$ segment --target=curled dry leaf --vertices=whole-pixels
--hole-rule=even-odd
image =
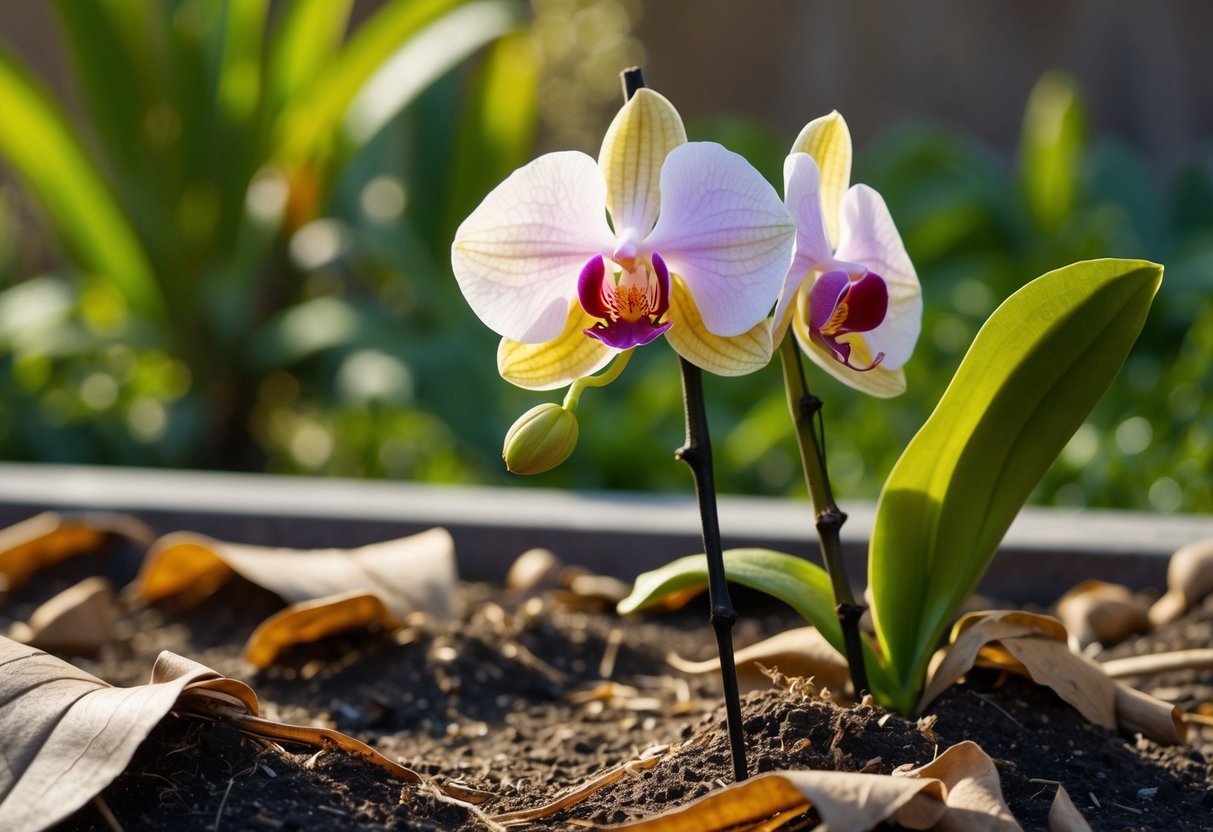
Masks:
[[[1048,817],[1048,826],[1049,832],[1091,832],[1091,828],[1072,801],[1063,786],[1059,785],[1056,792]]]
[[[0,531],[0,590],[13,589],[23,584],[37,571],[79,554],[95,551],[115,537],[126,537],[143,545],[149,545],[155,536],[146,525],[131,516],[99,512],[68,516],[50,512],[44,512]]]
[[[1057,616],[1066,628],[1070,636],[1071,647],[1077,652],[1094,643],[1105,644],[1117,643],[1131,635],[1149,629],[1148,605],[1125,586],[1096,580],[1087,580],[1070,589],[1056,603]]]
[[[975,665],[1000,668],[1024,675],[1051,688],[1092,722],[1108,728],[1115,727],[1115,684],[1092,662],[1071,652],[1066,644],[1067,634],[1060,622],[1050,617],[1031,613],[1000,611],[985,613],[971,613],[961,618],[953,629],[950,645],[939,654],[919,706],[920,711]]]
[[[187,532],[165,536],[152,547],[133,586],[138,597],[151,601],[173,596],[196,602],[214,593],[235,573],[281,596],[292,605],[263,623],[246,644],[246,657],[257,666],[267,665],[288,646],[374,623],[387,628],[396,627],[412,613],[422,612],[442,620],[450,616],[457,579],[453,541],[447,530],[438,528],[416,535],[348,550],[296,550],[225,543]]]
[[[940,820],[936,828],[942,832],[1010,832],[1021,829],[1003,799],[999,777],[993,762],[978,745],[970,741],[964,741],[952,747],[929,764],[904,773],[904,777],[933,779],[944,784],[947,812]]]
[[[836,832],[863,832],[887,821],[909,829],[959,830],[985,832],[1009,832],[1020,828],[1004,802],[995,764],[975,743],[964,742],[950,748],[927,766],[891,775],[828,771],[785,771],[766,774],[726,787],[692,803],[639,822],[613,828],[630,832],[710,832],[738,829],[773,829],[812,807],[821,819],[820,829]]]
[[[763,672],[763,667],[771,667],[790,677],[812,677],[816,686],[827,688],[832,692],[840,692],[848,689],[850,678],[845,660],[815,627],[802,627],[784,631],[772,637],[737,651],[735,657],[740,686],[743,691],[767,689],[771,684],[770,677]],[[719,658],[696,662],[688,661],[672,653],[666,659],[676,670],[694,675],[719,673]]]
[[[507,588],[522,591],[531,591],[543,589],[553,589],[560,586],[560,575],[565,565],[552,551],[542,548],[532,548],[522,553],[513,563],[508,571],[505,583]]]
[[[920,711],[975,665],[1004,670],[1022,675],[1050,688],[1091,722],[1110,729],[1119,727],[1122,731],[1139,732],[1160,743],[1183,742],[1185,729],[1181,713],[1171,705],[1111,679],[1097,663],[1074,653],[1066,646],[1067,634],[1060,622],[1050,617],[1031,613],[998,611],[965,615],[954,627],[950,644],[936,655],[930,679],[919,705]]]
[[[164,652],[156,660],[149,684],[127,688],[116,688],[66,662],[31,647],[0,637],[0,736],[4,737],[4,765],[0,765],[0,828],[8,832],[37,832],[51,827],[94,797],[122,772],[141,743],[170,710],[228,721],[243,731],[266,738],[329,749],[357,756],[405,782],[422,783],[419,774],[386,758],[363,743],[333,730],[279,723],[259,718],[257,696],[247,685],[174,653]]]
[[[48,651],[77,655],[92,655],[108,642],[115,613],[115,601],[110,583],[102,577],[93,577],[84,580],[53,597],[33,612],[28,623],[20,622],[13,625],[9,636],[14,640]]]
[[[1157,627],[1179,618],[1191,607],[1213,591],[1213,538],[1192,543],[1177,550],[1168,562],[1167,591],[1149,610],[1149,621]]]

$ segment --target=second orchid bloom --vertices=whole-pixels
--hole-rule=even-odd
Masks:
[[[785,200],[797,223],[796,252],[774,319],[775,342],[779,343],[790,326],[805,353],[822,369],[851,387],[878,397],[896,396],[906,389],[902,367],[912,354],[921,329],[922,303],[920,284],[883,198],[867,185],[849,186],[852,150],[849,131],[843,118],[836,112],[810,122],[798,137],[785,164]]]
[[[721,375],[740,375],[763,367],[773,354],[768,316],[781,291],[791,258],[795,231],[793,219],[772,187],[740,156],[715,143],[688,143],[680,116],[665,97],[643,88],[619,111],[604,139],[598,161],[578,152],[549,153],[522,167],[492,191],[458,229],[452,248],[452,269],[475,314],[503,337],[497,357],[501,376],[521,387],[539,390],[563,387],[604,367],[617,353],[664,336],[681,356],[699,367]]]

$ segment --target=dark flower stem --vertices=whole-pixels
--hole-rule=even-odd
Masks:
[[[747,778],[744,735],[741,715],[739,689],[732,640],[732,628],[738,616],[730,597],[727,584],[717,511],[710,439],[702,386],[702,370],[680,356],[680,364],[686,420],[686,440],[684,446],[676,451],[676,457],[690,467],[695,483],[708,568],[710,610],[709,621],[714,629],[720,660],[729,738],[735,778],[739,782]],[[640,68],[630,68],[622,73],[625,99],[629,99],[645,85]]]
[[[841,553],[840,530],[847,517],[835,503],[826,468],[823,448],[814,429],[814,419],[820,420],[822,401],[808,390],[798,343],[790,333],[784,337],[779,349],[788,404],[793,420],[806,481],[817,518],[816,525],[823,562],[830,578],[851,678],[857,697],[869,690],[859,625],[865,607],[855,602]]]

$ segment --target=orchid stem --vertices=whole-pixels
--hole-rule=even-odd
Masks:
[[[841,553],[840,530],[847,517],[835,503],[826,468],[824,450],[814,429],[814,419],[819,419],[823,401],[809,392],[798,345],[790,334],[785,336],[780,346],[780,355],[789,408],[794,422],[799,450],[807,484],[816,515],[816,525],[823,562],[830,579],[843,636],[846,656],[856,697],[869,690],[859,625],[865,607],[855,602]]]
[[[629,362],[634,350],[630,349],[619,353],[605,371],[598,375],[579,378],[570,385],[562,404],[563,408],[570,411],[575,411],[582,393],[586,388],[606,386],[617,379]]]
[[[674,455],[689,466],[693,475],[700,514],[704,549],[708,567],[710,610],[709,621],[715,633],[720,661],[728,731],[735,780],[739,782],[747,778],[745,743],[732,638],[732,628],[738,616],[729,594],[723,557],[716,501],[711,448],[700,368],[679,356],[686,420],[686,442]],[[624,95],[627,101],[645,85],[641,68],[633,67],[622,72]]]

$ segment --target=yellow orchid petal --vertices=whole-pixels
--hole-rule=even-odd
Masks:
[[[587,336],[582,332],[593,325],[597,320],[586,313],[575,300],[571,305],[564,330],[556,339],[538,344],[525,344],[505,338],[500,342],[497,359],[499,373],[504,379],[521,388],[532,390],[551,390],[567,386],[579,378],[592,374],[605,366],[617,352],[596,339]]]
[[[834,111],[827,115],[816,119],[805,126],[793,144],[791,153],[803,152],[811,156],[816,161],[821,173],[820,188],[823,217],[831,247],[837,247],[840,230],[840,207],[843,196],[848,190],[852,163],[852,142],[848,127],[840,113]]]
[[[730,337],[718,336],[709,331],[700,316],[687,286],[680,278],[672,275],[671,303],[668,316],[675,323],[664,335],[676,352],[698,367],[721,376],[736,376],[748,374],[769,364],[773,351],[769,320],[763,320],[741,335]]]
[[[608,129],[603,141],[598,161],[607,186],[607,206],[617,235],[633,228],[641,238],[651,230],[657,219],[660,201],[659,180],[661,169],[667,154],[675,147],[686,142],[685,128],[677,111],[667,99],[647,88],[641,88],[620,110]]]
[[[881,366],[865,371],[854,370],[842,364],[827,350],[812,342],[808,325],[803,313],[805,304],[797,303],[791,326],[802,349],[814,363],[830,375],[852,388],[878,398],[893,398],[906,390],[906,381],[903,369],[891,370]],[[857,366],[869,366],[873,359],[872,352],[860,332],[839,337],[839,341],[851,346],[851,361]]]

